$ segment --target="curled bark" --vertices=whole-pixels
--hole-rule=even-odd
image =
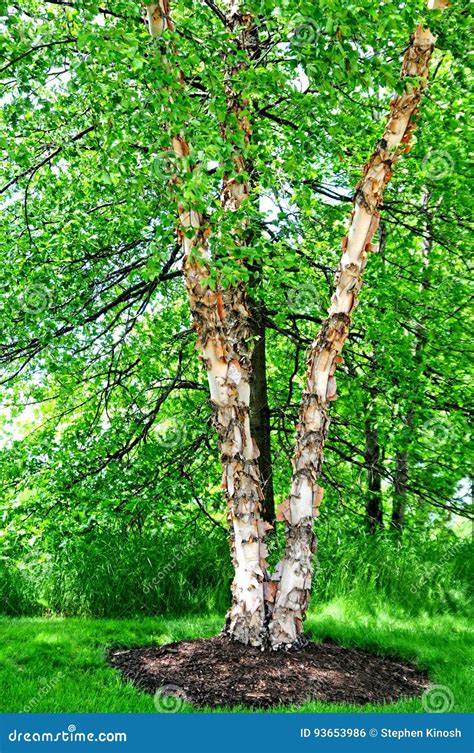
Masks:
[[[258,448],[251,435],[249,409],[250,399],[251,352],[249,345],[251,335],[250,310],[243,285],[213,289],[204,281],[209,277],[211,265],[208,244],[210,229],[206,218],[194,205],[188,206],[178,201],[178,236],[182,245],[184,258],[183,271],[195,328],[198,336],[197,346],[208,375],[211,402],[214,408],[214,423],[218,434],[223,476],[222,485],[226,496],[231,537],[231,548],[235,574],[232,586],[232,604],[226,619],[226,630],[235,640],[257,646],[265,643],[264,581],[266,570],[265,532],[270,527],[259,518],[263,496],[258,464]],[[246,170],[245,158],[237,152],[234,156],[234,175],[224,177],[220,202],[225,210],[237,211],[249,192],[248,180],[236,180],[235,176]],[[173,28],[167,0],[147,5],[150,34],[154,37],[160,36],[164,30]],[[248,141],[251,129],[242,114],[245,105],[234,94],[230,81],[233,71],[229,70],[225,85],[228,110],[235,115]],[[172,138],[172,147],[177,157],[189,156],[191,150],[182,132]],[[229,13],[229,28],[233,29],[242,19],[233,3]],[[177,175],[172,178],[179,190],[180,179]],[[178,71],[179,81],[184,85],[182,73]]]
[[[336,399],[335,371],[338,363],[342,362],[341,351],[348,335],[352,314],[357,304],[357,296],[362,284],[362,275],[379,221],[379,211],[385,187],[391,178],[394,165],[403,150],[408,150],[414,122],[423,90],[427,82],[429,66],[435,40],[430,31],[418,26],[404,57],[401,76],[417,78],[418,84],[408,84],[404,93],[391,101],[391,111],[384,133],[364,169],[362,178],[356,189],[354,205],[347,235],[342,240],[342,255],[335,278],[335,289],[328,315],[309,352],[307,385],[302,397],[293,463],[293,475],[289,499],[280,507],[280,517],[286,521],[287,544],[270,627],[271,642],[274,648],[285,646],[297,646],[303,642],[303,622],[309,602],[312,572],[312,555],[315,549],[315,538],[313,524],[322,496],[322,490],[317,484],[323,460],[323,450],[330,424],[329,407],[331,401]]]

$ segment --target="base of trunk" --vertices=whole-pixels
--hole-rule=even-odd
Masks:
[[[260,648],[261,651],[296,651],[304,649],[309,642],[304,633],[300,632],[294,640],[286,642],[275,642],[275,638],[272,634],[271,625],[271,616],[269,616],[266,622],[258,631],[252,630],[249,626],[248,621],[244,619],[235,619],[230,609],[226,617],[226,621],[222,631],[221,635],[238,644]]]

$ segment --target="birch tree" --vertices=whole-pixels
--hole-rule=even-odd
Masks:
[[[381,345],[378,404],[387,426],[392,403],[403,399],[406,349],[400,351],[398,330],[414,322],[411,312],[389,318],[399,303],[399,289],[416,298],[419,282],[411,280],[411,250],[420,226],[418,197],[425,154],[449,132],[448,159],[465,164],[463,85],[462,12],[454,9],[440,36],[442,49],[455,48],[457,58],[426,105],[431,128],[420,127],[414,149],[397,171],[395,196],[381,198],[395,160],[407,149],[414,114],[425,81],[431,42],[428,31],[418,30],[406,54],[402,82],[384,135],[373,153],[357,191],[329,314],[311,348],[307,384],[301,407],[289,499],[280,506],[279,518],[286,528],[286,554],[272,574],[267,566],[258,455],[248,417],[254,325],[249,295],[255,298],[267,331],[272,440],[276,449],[275,492],[280,502],[288,487],[291,442],[300,396],[300,359],[326,306],[344,207],[350,185],[381,118],[376,88],[392,89],[398,76],[390,51],[403,49],[418,6],[389,4],[383,30],[372,5],[314,7],[306,20],[297,1],[277,10],[270,2],[245,14],[235,3],[148,5],[147,22],[142,3],[122,0],[106,5],[28,2],[5,22],[8,47],[2,82],[9,95],[1,116],[7,126],[0,142],[5,167],[0,246],[2,401],[20,416],[23,403],[36,404],[41,428],[17,442],[10,436],[2,456],[3,510],[16,535],[31,536],[51,525],[87,534],[112,523],[153,538],[157,529],[189,524],[197,514],[222,535],[220,478],[228,506],[235,575],[226,631],[238,641],[262,646],[301,646],[311,584],[314,517],[321,508],[330,540],[355,527],[367,500],[355,481],[369,461],[363,456],[367,367],[375,342]],[[450,338],[462,342],[463,329],[458,307],[464,300],[465,184],[459,174],[430,186],[436,201],[446,193],[433,226],[433,265],[438,281],[458,276],[462,284],[440,297],[451,318]],[[463,474],[463,458],[450,458],[444,440],[435,447],[426,429],[422,457],[415,458],[404,493],[418,504],[410,506],[410,521],[425,527],[432,509],[440,516],[463,509],[452,495]],[[460,371],[456,350],[427,341],[420,416],[446,415],[457,436],[465,430],[461,379],[454,388],[446,373]],[[381,210],[390,228],[387,273],[383,276],[373,258],[355,326],[350,325],[365,263]],[[390,488],[395,426],[380,433],[380,476]],[[341,373],[329,444],[329,406],[334,399],[336,363]],[[427,314],[437,342],[444,333],[429,303]],[[251,287],[247,272],[259,265],[265,285]],[[444,461],[435,480],[431,472],[441,446]],[[275,208],[269,214],[256,209],[261,196]],[[306,285],[309,295],[303,306],[297,296]],[[202,366],[193,353],[196,334]],[[339,359],[344,340],[346,365]],[[322,466],[323,444],[329,461]],[[449,237],[455,221],[459,235]]]
[[[178,209],[184,242],[185,278],[204,362],[208,371],[211,399],[215,407],[224,474],[224,486],[229,500],[234,568],[233,602],[228,619],[229,634],[236,640],[254,645],[266,645],[266,612],[271,615],[269,634],[272,647],[288,646],[297,647],[303,643],[303,623],[310,597],[312,574],[312,555],[315,549],[314,519],[317,515],[323,491],[317,484],[323,460],[323,450],[329,427],[329,403],[336,398],[335,370],[346,338],[362,281],[362,274],[378,223],[383,193],[402,148],[408,148],[413,122],[428,76],[429,63],[434,46],[434,36],[419,24],[411,40],[402,65],[401,77],[413,79],[403,94],[392,99],[390,116],[382,137],[366,166],[357,190],[348,231],[342,242],[343,252],[335,280],[335,289],[329,314],[315,340],[309,354],[307,388],[302,399],[293,466],[293,476],[289,499],[280,506],[280,517],[287,522],[285,556],[274,577],[263,589],[265,566],[264,529],[260,521],[261,488],[256,460],[258,449],[250,433],[250,367],[246,347],[249,331],[242,327],[249,317],[242,287],[213,292],[201,284],[209,270],[192,260],[194,247],[207,256],[207,246],[202,239],[204,218],[191,207]],[[222,201],[225,209],[236,210],[248,195],[248,184],[233,179],[223,182]],[[170,24],[168,5],[147,5],[151,36],[160,35]],[[251,36],[252,19],[241,14],[232,1],[227,19],[230,30],[244,24],[243,35]],[[228,71],[226,86],[227,105],[249,138],[249,126],[242,119],[230,82],[232,71]],[[179,158],[190,154],[184,136],[174,138],[175,152]],[[237,175],[246,168],[242,155],[235,157]],[[190,240],[185,234],[191,226],[196,234]]]
[[[227,630],[235,640],[257,646],[264,641],[265,608],[263,583],[266,570],[265,531],[270,527],[260,516],[263,495],[258,464],[258,449],[250,429],[250,395],[251,351],[249,344],[251,335],[250,310],[244,286],[221,287],[219,280],[214,290],[205,281],[209,278],[212,261],[209,252],[208,231],[204,215],[191,205],[186,205],[178,199],[179,236],[183,246],[183,269],[202,360],[208,374],[210,397],[214,410],[223,470],[222,484],[227,499],[235,575],[232,587],[232,605],[227,617]],[[245,155],[233,152],[233,173],[225,175],[222,186],[221,201],[224,211],[237,212],[250,193]],[[225,21],[230,35],[237,35],[235,40],[247,54],[255,44],[255,31],[252,17],[242,15],[236,3],[229,2]],[[226,69],[224,85],[228,113],[242,133],[245,143],[250,139],[250,126],[243,114],[245,103],[239,101],[232,87],[232,76],[237,70],[230,64]],[[173,29],[168,2],[146,6],[151,37],[158,37],[167,29]],[[191,150],[184,131],[171,140],[177,158],[189,157]],[[191,163],[190,170],[198,169]],[[225,126],[222,134],[228,135]]]

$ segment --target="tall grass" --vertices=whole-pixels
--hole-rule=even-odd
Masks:
[[[0,559],[0,613],[11,615],[34,615],[49,613],[73,616],[117,617],[135,615],[171,614],[176,615],[226,611],[231,570],[228,544],[224,535],[199,531],[186,531],[186,535],[171,533],[165,536],[151,536],[108,530],[70,539],[56,550],[40,557],[31,552],[27,557]]]
[[[315,571],[313,601],[327,602],[340,597],[353,597],[355,602],[382,601],[401,607],[408,613],[415,614],[425,611],[433,613],[437,611],[463,613],[469,610],[473,579],[472,541],[468,538],[456,538],[403,544],[392,536],[385,534],[375,536],[363,533],[355,537],[347,538],[338,546],[333,547],[333,541],[321,541]]]
[[[25,615],[58,614],[68,616],[112,617],[222,613],[227,609],[232,572],[227,537],[218,529],[207,532],[201,528],[187,527],[179,532],[169,531],[166,535],[127,533],[117,530],[98,530],[87,535],[73,537],[57,546],[50,542],[48,547],[0,558],[0,612],[9,615]],[[312,605],[316,607],[342,597],[355,603],[388,603],[411,614],[442,612],[464,614],[468,610],[470,585],[473,581],[471,543],[469,539],[401,543],[389,535],[371,536],[360,533],[356,536],[347,535],[339,542],[333,537],[321,538],[315,568]],[[278,547],[274,544],[273,560],[279,555]]]

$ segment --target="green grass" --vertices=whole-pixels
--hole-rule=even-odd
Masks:
[[[0,618],[0,712],[33,711],[38,712],[156,712],[152,697],[123,682],[118,672],[108,666],[105,659],[106,646],[121,644],[131,645],[160,644],[197,637],[209,637],[218,632],[222,624],[221,616],[199,617],[192,616],[181,618],[106,619],[58,618]],[[380,602],[368,608],[346,598],[330,602],[311,614],[307,622],[307,633],[313,639],[319,641],[329,638],[345,646],[355,646],[382,654],[396,655],[416,663],[427,670],[432,682],[449,688],[454,699],[453,712],[470,712],[469,700],[474,694],[473,683],[469,668],[472,660],[473,636],[466,619],[447,614],[409,616],[405,611],[389,610]],[[305,707],[278,709],[288,711],[370,711],[423,712],[421,698],[392,703],[359,707],[315,702],[306,703]],[[183,712],[194,710],[187,704],[182,707]]]
[[[181,532],[171,531],[165,535],[125,533],[111,528],[61,540],[45,540],[33,547],[4,549],[0,557],[0,601],[2,613],[14,616],[40,616],[52,614],[68,617],[119,618],[151,617],[157,613],[173,617],[225,612],[229,605],[232,569],[227,538],[220,532],[189,528]],[[365,604],[382,601],[399,607],[413,616],[426,612],[466,615],[474,578],[471,538],[452,535],[433,539],[400,542],[391,535],[369,536],[360,531],[347,534],[340,541],[328,527],[321,526],[319,536],[318,556],[312,596],[314,603],[328,603],[337,598],[346,597]],[[270,540],[270,560],[274,566],[282,555],[282,538]]]

